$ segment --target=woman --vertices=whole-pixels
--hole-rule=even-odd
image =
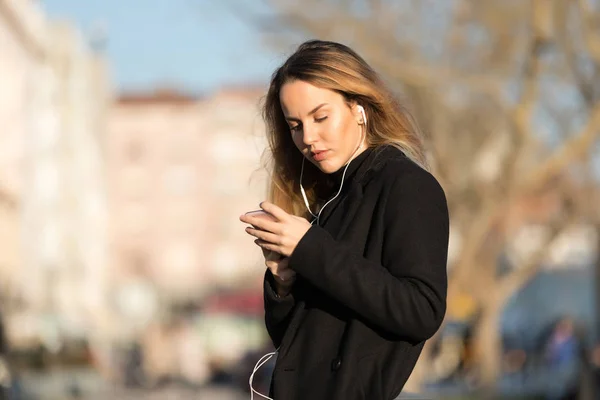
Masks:
[[[264,251],[267,269],[264,286],[265,316],[267,330],[278,352],[270,393],[273,399],[393,399],[398,395],[414,367],[425,341],[437,331],[445,314],[447,279],[446,271],[449,223],[445,194],[435,178],[424,169],[425,157],[420,140],[404,111],[370,66],[350,48],[333,42],[311,41],[305,43],[274,73],[264,105],[264,115],[273,162],[270,201],[261,203],[261,207],[272,219],[249,213],[239,218],[250,226],[245,229]]]

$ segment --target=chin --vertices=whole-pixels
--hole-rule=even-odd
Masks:
[[[324,173],[327,174],[331,174],[336,172],[342,167],[336,163],[332,163],[327,160],[325,162],[321,163],[315,163],[316,167]]]

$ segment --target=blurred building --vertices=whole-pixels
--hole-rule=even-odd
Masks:
[[[142,327],[154,317],[161,307],[201,300],[204,296],[224,288],[253,288],[260,291],[260,280],[264,271],[259,250],[247,234],[238,218],[243,212],[257,208],[266,193],[266,179],[260,161],[264,145],[264,133],[258,107],[262,91],[253,88],[243,89],[232,88],[201,98],[167,90],[159,90],[151,93],[123,94],[115,102],[110,114],[110,125],[107,143],[107,169],[109,199],[111,264],[115,279],[115,296],[120,313],[132,324]]]
[[[66,23],[59,23],[46,19],[35,1],[2,0],[0,4],[0,118],[3,127],[0,151],[0,193],[4,194],[0,214],[3,237],[0,241],[6,248],[0,253],[6,260],[1,267],[11,278],[11,291],[15,306],[7,310],[9,334],[13,343],[41,340],[49,349],[59,348],[62,339],[95,337],[108,330],[106,294],[106,216],[102,145],[105,129],[106,112],[110,99],[110,88],[106,65],[101,55],[95,54],[79,32]]]
[[[0,205],[0,289],[2,295],[1,303],[4,309],[14,306],[19,296],[17,285],[19,281],[18,272],[22,261],[21,242],[21,223],[20,214],[22,207],[24,184],[23,170],[24,162],[24,139],[28,132],[32,113],[31,100],[34,89],[32,83],[35,72],[35,67],[43,61],[43,17],[37,8],[26,2],[2,0],[0,4],[0,85],[0,123],[2,127],[0,134]]]
[[[237,217],[244,212],[256,208],[266,193],[266,177],[260,161],[264,146],[264,131],[258,108],[262,88],[227,88],[202,98],[167,91],[114,97],[105,60],[98,50],[103,37],[86,38],[69,24],[48,20],[34,0],[0,0],[0,121],[2,125],[0,153],[0,276],[1,312],[6,315],[9,339],[15,347],[42,346],[56,352],[67,342],[80,339],[90,342],[100,365],[110,369],[116,365],[110,350],[116,343],[146,337],[153,327],[165,327],[164,312],[224,291],[241,289],[250,296],[259,295],[264,267],[261,254]],[[257,320],[250,328],[220,329],[214,318],[181,325],[181,330],[167,331],[178,337],[189,331],[190,343],[199,340],[198,331],[205,337],[206,354],[232,352],[241,354],[246,347],[260,342],[262,324]],[[167,342],[166,350],[179,346],[176,339]],[[190,367],[187,374],[204,374]]]

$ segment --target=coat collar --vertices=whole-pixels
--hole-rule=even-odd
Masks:
[[[363,189],[373,176],[376,171],[388,160],[401,154],[395,147],[388,145],[384,145],[367,149],[357,157],[354,161],[358,161],[355,165],[349,164],[344,181],[344,186],[340,195],[326,207],[321,216],[319,225],[322,227],[330,226],[330,223],[339,224],[339,228],[335,236],[339,239],[343,236],[359,207],[363,194]],[[343,213],[335,216],[334,220],[330,220],[334,210],[340,207],[343,209]]]

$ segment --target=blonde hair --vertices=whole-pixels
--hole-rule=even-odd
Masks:
[[[280,104],[280,90],[285,83],[300,80],[322,88],[331,90],[341,94],[349,105],[355,103],[363,106],[368,120],[366,136],[366,142],[369,147],[388,145],[394,146],[423,168],[427,168],[422,141],[410,114],[404,109],[379,76],[359,55],[347,46],[329,41],[312,40],[301,44],[293,54],[274,72],[263,105],[263,117],[265,122],[268,147],[266,151],[270,172],[269,200],[293,215],[305,215],[304,203],[300,195],[300,172],[303,156],[294,144]],[[303,183],[309,201],[316,201],[315,186],[321,173],[312,163],[306,162]]]

